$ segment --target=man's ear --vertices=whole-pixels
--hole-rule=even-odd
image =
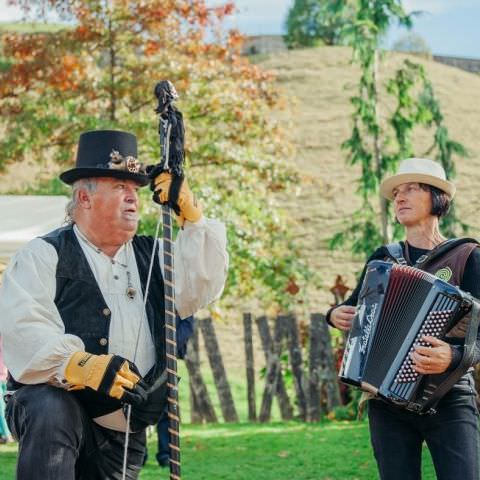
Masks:
[[[78,197],[77,196],[79,206],[82,208],[86,209],[90,209],[91,207],[91,195],[88,191],[83,189],[79,189],[77,193]]]

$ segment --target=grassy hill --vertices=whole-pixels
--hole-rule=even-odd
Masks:
[[[359,169],[345,166],[346,152],[341,151],[340,145],[350,135],[352,108],[348,98],[354,93],[359,74],[357,66],[351,64],[351,49],[343,47],[325,47],[280,53],[262,60],[261,66],[275,73],[278,85],[295,99],[286,111],[278,113],[278,119],[291,131],[296,150],[294,161],[304,174],[305,181],[298,195],[293,195],[283,199],[284,205],[301,221],[297,236],[303,246],[310,265],[319,273],[323,282],[323,288],[311,296],[314,309],[324,310],[332,298],[328,289],[334,282],[336,274],[346,275],[350,286],[354,286],[354,274],[361,266],[361,262],[354,261],[348,251],[329,252],[327,248],[328,239],[348,220],[350,213],[361,204],[354,193],[357,187],[355,181],[359,174]],[[480,196],[477,192],[480,179],[480,76],[428,60],[413,57],[414,61],[421,63],[425,66],[441,104],[451,136],[465,145],[471,153],[470,158],[458,160],[456,181],[458,188],[456,203],[459,213],[463,220],[472,225],[471,235],[478,236],[480,231],[476,217],[476,212],[480,203]],[[407,56],[389,52],[384,57],[380,71],[380,81],[389,79]],[[415,138],[416,156],[424,154],[431,142],[431,132],[422,131]],[[392,112],[393,105],[387,103],[381,107],[380,112],[383,117]],[[381,98],[386,96],[384,91]]]

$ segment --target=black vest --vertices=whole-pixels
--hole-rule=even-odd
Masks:
[[[42,238],[56,249],[58,256],[56,275],[56,290],[55,303],[65,326],[65,333],[79,336],[84,343],[86,351],[95,354],[108,354],[109,332],[111,313],[98,286],[92,271],[71,225],[53,231]],[[147,317],[156,352],[156,364],[144,379],[149,383],[153,383],[164,370],[166,361],[165,352],[164,287],[159,261],[155,261],[153,268],[146,308]],[[112,412],[122,407],[120,401],[88,388],[72,392],[82,404],[92,418]],[[140,277],[143,295],[144,296],[153,245],[153,238],[144,236],[134,236],[133,247]],[[154,255],[158,258],[158,246],[156,246]]]

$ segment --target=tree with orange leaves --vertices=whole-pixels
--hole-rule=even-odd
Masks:
[[[180,94],[178,105],[184,116],[187,130],[186,153],[189,176],[208,213],[227,222],[231,257],[231,265],[227,291],[236,297],[259,298],[266,304],[276,303],[285,309],[300,298],[308,272],[288,233],[287,225],[276,207],[276,191],[287,189],[296,179],[296,175],[284,160],[291,152],[283,133],[271,118],[272,109],[279,107],[282,98],[272,85],[270,75],[240,56],[241,36],[235,31],[225,32],[221,22],[235,9],[232,1],[213,8],[208,7],[205,0],[10,0],[11,4],[21,6],[28,18],[36,18],[53,9],[64,22],[64,28],[50,33],[5,33],[2,38],[4,61],[9,65],[0,74],[0,110],[6,122],[5,133],[0,142],[3,154],[0,160],[0,170],[8,164],[26,158],[40,159],[47,153],[59,163],[71,162],[74,147],[80,132],[91,129],[116,128],[131,131],[139,137],[141,161],[155,164],[159,157],[152,88],[159,79],[170,79]],[[144,216],[143,229],[148,230],[151,224],[148,205]]]

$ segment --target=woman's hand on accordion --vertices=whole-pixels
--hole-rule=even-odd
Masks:
[[[415,370],[421,374],[439,374],[445,372],[449,366],[453,358],[451,347],[448,343],[431,336],[423,336],[422,341],[430,344],[430,347],[417,345],[411,356],[415,364]]]
[[[356,307],[352,306],[342,305],[332,310],[330,316],[330,322],[337,328],[341,330],[347,331],[351,329],[353,319],[356,313]]]

